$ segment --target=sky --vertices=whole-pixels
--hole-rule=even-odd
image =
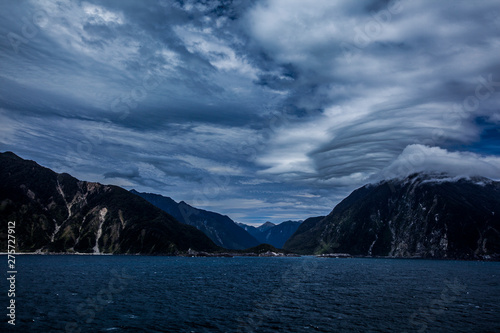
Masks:
[[[135,1],[20,0],[0,2],[0,151],[10,151],[59,172],[66,172],[80,179],[165,195],[198,207],[222,213],[236,221],[251,224],[297,220],[327,214],[350,192],[367,183],[405,176],[415,172],[447,173],[456,176],[481,176],[500,179],[500,7],[497,1],[447,1],[249,0],[191,1],[157,0]]]

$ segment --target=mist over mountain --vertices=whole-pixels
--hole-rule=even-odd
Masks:
[[[494,258],[500,257],[500,183],[489,179],[480,177],[468,178],[451,178],[445,175],[431,175],[420,173],[401,179],[383,181],[377,184],[366,185],[354,191],[334,208],[327,217],[306,220],[286,243],[284,248],[297,253],[318,253],[345,252],[355,255],[403,257],[446,258],[471,259]]]
[[[14,220],[17,250],[21,252],[77,252],[82,253],[175,254],[190,249],[212,251],[219,249],[212,241],[196,228],[177,222],[175,218],[152,205],[145,200],[119,187],[81,181],[65,173],[59,174],[32,161],[25,160],[10,152],[0,153],[0,247],[7,249],[7,222]]]
[[[148,193],[141,193],[131,189],[131,193],[141,197],[157,207],[175,217],[178,221],[195,227],[204,233],[216,244],[228,249],[245,249],[256,246],[261,243],[246,231],[242,229],[232,220],[227,216],[193,207],[183,201],[177,203],[171,198],[156,194]]]

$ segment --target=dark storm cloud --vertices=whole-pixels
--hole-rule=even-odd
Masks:
[[[69,172],[82,179],[109,182],[129,188],[165,194],[204,208],[217,210],[241,221],[300,219],[328,212],[343,196],[356,187],[374,179],[401,176],[413,170],[447,171],[455,175],[477,172],[494,178],[499,169],[498,148],[500,85],[500,13],[496,1],[355,1],[303,0],[218,1],[75,1],[13,1],[0,3],[0,146],[61,172]]]

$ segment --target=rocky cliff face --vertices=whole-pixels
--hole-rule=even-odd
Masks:
[[[156,254],[169,254],[190,249],[209,251],[219,249],[213,242],[195,228],[180,223],[171,216],[138,197],[119,187],[81,181],[67,174],[58,174],[31,161],[24,160],[12,153],[0,153],[0,247],[7,249],[7,221],[16,221],[16,237],[18,251],[35,252],[127,253]]]
[[[300,253],[320,253],[345,252],[356,255],[406,257],[478,259],[500,256],[500,183],[483,178],[467,179],[450,179],[443,175],[435,176],[416,174],[402,180],[392,180],[373,185],[367,185],[355,191],[335,207],[333,211],[326,217],[303,223],[292,238],[287,241],[283,248]]]
[[[256,246],[260,243],[247,232],[239,227],[236,223],[227,216],[193,207],[183,201],[176,203],[173,199],[156,194],[146,193],[142,193],[132,190],[131,192],[145,199],[154,205],[175,217],[178,221],[195,227],[201,231],[211,239],[216,244],[228,249],[245,249]]]

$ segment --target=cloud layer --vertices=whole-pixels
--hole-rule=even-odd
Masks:
[[[334,205],[352,190],[373,179],[405,173],[409,161],[421,159],[411,170],[466,174],[475,173],[499,179],[500,106],[500,14],[497,1],[371,1],[303,1],[299,0],[219,1],[51,1],[0,2],[0,151],[10,150],[61,172],[69,172],[80,178],[114,184],[162,194],[231,216],[235,220],[251,223],[297,219],[328,213]]]
[[[407,146],[396,160],[391,163],[388,167],[383,169],[377,176],[384,179],[391,178],[403,178],[415,173],[423,172],[430,173],[443,173],[453,177],[473,177],[477,176],[486,177],[495,180],[500,180],[500,156],[484,156],[470,152],[450,152],[444,149],[415,144]]]

